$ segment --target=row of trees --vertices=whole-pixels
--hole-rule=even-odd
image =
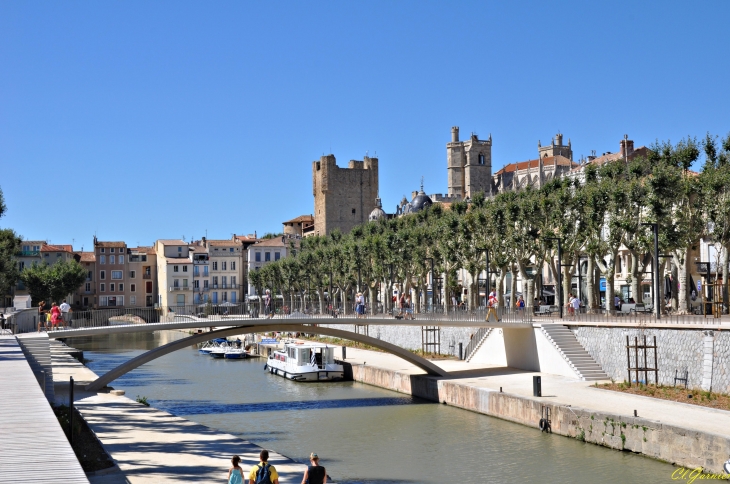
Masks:
[[[638,294],[643,276],[652,259],[653,235],[643,223],[656,223],[659,227],[659,250],[662,255],[660,273],[672,272],[679,284],[671,289],[672,306],[681,313],[688,310],[687,280],[691,263],[690,254],[702,238],[711,238],[723,257],[719,265],[721,275],[727,275],[730,241],[730,135],[721,140],[709,134],[702,140],[689,137],[675,144],[668,142],[655,143],[644,157],[585,166],[580,176],[551,179],[538,189],[530,187],[488,198],[477,194],[470,203],[454,203],[448,211],[438,204],[412,215],[369,223],[354,228],[349,234],[338,233],[305,238],[295,255],[266,266],[248,276],[260,295],[265,287],[289,300],[307,293],[323,307],[329,286],[346,309],[349,295],[358,290],[368,293],[371,302],[380,288],[396,282],[406,291],[414,290],[416,307],[421,307],[433,263],[435,274],[443,274],[447,300],[458,291],[457,271],[464,268],[471,276],[470,305],[477,305],[477,278],[485,268],[485,250],[489,251],[490,272],[495,276],[500,301],[503,305],[502,289],[507,274],[520,275],[525,299],[530,306],[535,292],[535,273],[546,264],[554,278],[563,269],[563,295],[570,292],[571,274],[579,260],[587,261],[587,308],[599,308],[598,276],[606,278],[606,306],[613,301],[614,281],[620,249],[630,253],[628,271],[632,294]],[[699,174],[689,169],[704,155],[704,164]],[[562,261],[557,261],[556,238],[562,240]],[[511,277],[511,294],[515,293],[516,277]]]

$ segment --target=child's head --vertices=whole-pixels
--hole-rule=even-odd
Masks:
[[[239,464],[241,460],[241,459],[238,455],[234,455],[231,460],[232,463],[234,467],[237,467]]]

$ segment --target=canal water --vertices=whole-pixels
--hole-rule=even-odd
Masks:
[[[112,383],[115,388],[124,389],[128,397],[145,396],[152,406],[199,423],[240,437],[304,463],[311,452],[316,452],[334,480],[341,484],[480,483],[525,482],[548,483],[654,483],[671,481],[673,466],[633,454],[608,449],[560,436],[543,434],[531,428],[452,407],[429,402],[355,382],[331,383],[296,383],[264,372],[264,359],[220,360],[198,353],[197,348],[190,347],[150,362]],[[143,352],[187,335],[177,332],[163,332],[152,334],[126,334],[68,340],[69,345],[82,349],[91,369],[99,375]]]

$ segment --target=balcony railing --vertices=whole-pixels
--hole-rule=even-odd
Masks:
[[[152,278],[151,275],[152,274],[143,274],[142,278],[144,279],[148,279],[148,280]]]
[[[37,251],[30,250],[26,251],[19,251],[17,255],[20,256],[29,257],[40,256],[40,251]]]
[[[193,288],[189,286],[173,286],[169,288],[169,291],[179,291],[190,290]]]
[[[227,283],[225,284],[222,283],[218,284],[211,284],[211,288],[214,289],[239,289],[241,285],[237,284],[233,284]]]

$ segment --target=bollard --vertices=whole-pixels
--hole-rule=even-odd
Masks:
[[[342,346],[342,357],[343,361],[346,360],[346,346]]]
[[[73,447],[73,439],[74,417],[74,381],[73,377],[70,377],[69,400],[69,442]]]
[[[463,343],[460,342],[459,345],[459,360],[463,360]]]
[[[534,376],[533,377],[533,396],[537,397],[541,397],[541,377],[536,375]]]

